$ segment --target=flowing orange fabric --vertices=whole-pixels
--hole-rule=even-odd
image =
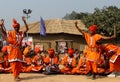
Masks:
[[[97,73],[100,74],[104,73],[105,71],[105,70],[101,65],[105,64],[105,60],[103,56],[101,56],[99,60],[97,62],[98,66],[97,67]]]
[[[109,44],[105,45],[105,50],[107,53],[106,57],[108,57],[110,61],[109,60],[110,64],[110,72],[115,72],[120,71],[120,61],[119,63],[120,59],[120,48],[117,46],[112,44]],[[113,52],[115,53],[110,53]]]
[[[16,79],[18,77],[21,70],[21,66],[23,59],[22,52],[19,47],[20,47],[22,42],[23,36],[24,35],[22,31],[21,31],[18,33],[17,33],[14,31],[9,31],[7,35],[8,36],[9,48],[10,54],[9,52],[8,60],[9,60],[12,71],[15,78]]]
[[[10,51],[9,60],[15,59],[19,59],[22,60],[24,58],[22,56],[22,52],[19,47],[23,38],[23,35],[21,31],[19,34],[19,36],[16,36],[16,32],[14,31],[9,31],[8,34],[8,40],[10,48],[9,47]]]
[[[29,65],[33,64],[32,63],[32,58],[28,57],[25,57],[24,60],[26,64],[26,66]]]
[[[97,49],[97,45],[96,42],[100,40],[102,37],[101,35],[97,34],[92,35],[88,33],[84,33],[85,39],[86,41],[88,46],[86,60],[87,58],[86,64],[87,70],[92,71],[95,73],[97,72],[97,61],[100,57],[100,54]]]
[[[17,78],[21,71],[22,63],[20,62],[11,62],[10,64],[13,74],[14,78]]]
[[[109,44],[105,45],[105,49],[104,47],[105,51],[109,52],[112,51],[116,51],[119,47],[115,45],[111,44]]]
[[[112,57],[110,59],[110,72],[114,72],[112,71],[117,72],[119,71],[120,73],[120,49],[118,49],[116,53],[112,55]]]

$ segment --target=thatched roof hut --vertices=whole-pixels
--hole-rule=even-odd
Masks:
[[[75,21],[77,21],[78,22],[78,26],[81,27],[82,30],[88,30],[84,27],[86,26],[81,22],[81,20],[72,20],[58,19],[51,19],[49,20],[45,20],[46,33],[49,34],[53,34],[64,33],[68,34],[81,35],[77,29],[75,27],[75,23],[74,25]],[[28,34],[33,34],[40,33],[40,21],[37,22],[29,24],[29,29]],[[21,28],[21,30],[25,29],[26,28]]]
[[[83,30],[88,30],[84,27],[86,26],[80,21],[82,20],[72,20],[58,19],[52,19],[48,20],[43,21],[45,22],[46,32],[46,36],[44,37],[40,36],[40,21],[33,23],[29,24],[29,29],[28,33],[30,37],[31,35],[33,38],[34,45],[38,44],[37,43],[45,45],[44,48],[46,49],[50,47],[54,48],[54,49],[58,50],[59,45],[63,45],[64,44],[68,46],[66,47],[72,47],[76,49],[78,49],[83,48],[83,46],[85,43],[85,41],[83,37],[82,37],[80,32],[76,29],[75,24],[76,21],[78,22],[78,26]],[[26,28],[24,27],[22,28],[20,29],[23,30]],[[82,50],[84,49],[80,49]]]

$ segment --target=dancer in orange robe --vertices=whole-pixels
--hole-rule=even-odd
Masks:
[[[8,58],[10,63],[11,68],[13,73],[14,78],[16,81],[21,79],[19,79],[20,70],[21,72],[21,67],[22,63],[21,62],[23,61],[22,52],[20,48],[22,43],[22,38],[23,40],[24,35],[28,30],[28,26],[26,22],[25,17],[22,17],[22,19],[25,25],[26,29],[25,31],[19,31],[20,29],[20,24],[14,19],[13,18],[13,23],[14,31],[10,31],[6,32],[4,28],[4,21],[0,21],[0,25],[2,29],[2,33],[6,35],[8,37],[8,41],[10,48],[10,53]]]
[[[68,55],[64,57],[62,61],[62,65],[65,66],[61,69],[61,73],[66,74],[72,74],[72,70],[76,67],[76,58],[75,60],[73,53],[74,55],[74,50],[71,48],[69,48],[68,51]]]
[[[97,50],[97,46],[96,42],[102,39],[109,39],[117,37],[116,36],[116,28],[114,25],[114,35],[110,37],[102,36],[101,35],[96,33],[98,27],[96,26],[98,25],[91,25],[89,28],[90,33],[83,32],[78,26],[76,21],[75,23],[75,27],[77,28],[80,33],[82,33],[82,35],[84,35],[86,42],[88,46],[88,49],[89,53],[88,51],[87,56],[86,60],[87,58],[86,62],[87,70],[89,70],[89,75],[91,75],[90,71],[91,73],[92,71],[93,77],[94,80],[96,78],[97,68],[97,60],[99,59],[100,55],[98,51]]]

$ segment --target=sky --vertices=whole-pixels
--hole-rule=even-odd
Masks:
[[[87,12],[91,13],[94,12],[95,7],[96,8],[102,9],[105,6],[118,6],[116,7],[120,8],[120,0],[0,0],[0,19],[4,19],[5,21],[5,25],[6,29],[12,29],[12,19],[14,18],[18,19],[17,20],[21,25],[22,27],[23,23],[21,17],[27,15],[23,14],[23,9],[31,9],[32,11],[31,15],[30,13],[30,18],[27,20],[28,24],[34,22],[36,22],[40,20],[40,16],[45,20],[49,19],[60,18],[64,17],[67,13],[71,13],[72,11],[79,12],[77,13],[82,12]]]

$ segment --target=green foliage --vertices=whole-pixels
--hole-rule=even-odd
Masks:
[[[87,27],[88,27],[93,24],[96,24],[97,25],[99,29],[98,28],[98,33],[103,34],[101,35],[111,36],[113,33],[113,26],[116,25],[117,29],[117,36],[119,36],[120,34],[120,15],[119,17],[120,13],[120,9],[115,6],[111,6],[107,7],[103,7],[103,9],[95,8],[93,13],[77,13],[74,11],[70,14],[66,14],[66,16],[62,18],[67,19],[73,19],[73,20],[75,19],[79,19],[83,21],[83,22],[86,26]]]

